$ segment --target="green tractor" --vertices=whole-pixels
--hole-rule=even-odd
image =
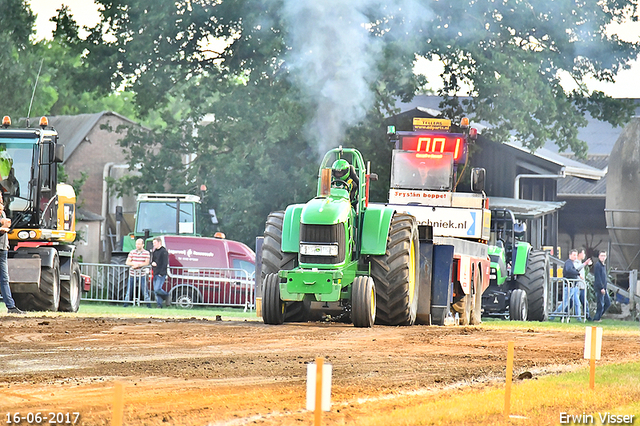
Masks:
[[[288,206],[286,210],[271,213],[267,219],[262,248],[261,280],[262,284],[262,316],[265,324],[281,324],[286,321],[303,321],[315,319],[322,315],[353,322],[355,327],[371,327],[374,323],[389,325],[412,325],[415,321],[418,308],[419,244],[417,223],[412,215],[396,213],[393,208],[383,205],[368,205],[368,183],[377,176],[366,173],[364,160],[358,150],[339,147],[328,151],[321,163],[316,197],[307,203]]]
[[[526,231],[525,224],[517,221],[510,210],[502,209],[492,209],[491,214],[491,237],[489,249],[490,263],[490,285],[481,298],[484,315],[508,317],[512,320],[524,321],[528,320],[539,321],[545,321],[548,317],[548,295],[550,268],[547,253],[543,251],[533,250],[531,244],[521,240]]]

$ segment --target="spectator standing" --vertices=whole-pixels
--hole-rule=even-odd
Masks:
[[[160,237],[155,237],[153,240],[153,245],[154,249],[152,253],[152,262],[151,262],[153,274],[153,287],[156,297],[156,301],[158,308],[162,308],[162,299],[168,307],[170,303],[169,294],[162,288],[166,279],[168,262],[168,253],[166,249],[162,244],[162,241]]]
[[[136,248],[130,252],[127,258],[126,265],[130,267],[124,306],[128,308],[132,290],[135,289],[135,283],[139,284],[148,307],[151,308],[149,292],[147,286],[147,267],[150,262],[150,253],[144,249],[144,240],[140,238],[136,240]]]
[[[579,299],[579,291],[577,285],[575,284],[580,277],[580,274],[573,263],[578,260],[578,250],[572,248],[569,253],[569,259],[565,262],[563,270],[563,277],[570,280],[568,286],[563,286],[563,298],[560,307],[553,313],[568,313],[571,306],[573,306],[577,315],[581,316],[581,307]]]
[[[0,197],[0,292],[9,314],[24,314],[25,312],[16,307],[14,299],[13,300],[9,283],[8,264],[8,255],[9,243],[7,234],[11,225],[11,220],[7,218],[4,209],[4,205],[2,197]]]
[[[608,309],[611,303],[607,291],[607,278],[605,262],[607,255],[606,251],[600,251],[598,259],[594,267],[594,289],[596,294],[597,304],[597,309],[594,318],[594,322],[600,322],[602,316]]]
[[[586,293],[587,286],[585,278],[586,276],[586,267],[592,265],[592,261],[589,257],[587,260],[584,260],[586,255],[584,248],[578,249],[577,258],[574,262],[574,266],[579,272],[579,281],[577,281],[577,286],[579,290],[579,300],[583,310],[586,314],[586,319],[591,320],[588,302],[587,299],[587,291]]]

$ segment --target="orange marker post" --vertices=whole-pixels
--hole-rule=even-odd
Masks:
[[[123,396],[123,384],[120,382],[115,382],[114,387],[113,417],[112,418],[112,426],[123,426],[123,411],[124,407]]]
[[[323,366],[324,362],[323,358],[316,358],[316,381],[315,404],[315,411],[314,426],[321,426],[322,408],[322,386]]]
[[[506,376],[505,393],[504,414],[505,418],[509,418],[510,414],[510,400],[511,396],[512,376],[513,369],[514,347],[514,342],[510,341],[508,344],[507,365]]]

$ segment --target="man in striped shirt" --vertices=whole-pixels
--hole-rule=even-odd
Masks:
[[[144,240],[140,238],[136,240],[136,249],[130,252],[127,258],[126,265],[130,267],[124,306],[128,308],[132,290],[135,289],[135,285],[139,285],[141,289],[146,302],[150,302],[149,292],[147,286],[148,266],[150,262],[150,253],[144,249]],[[151,304],[147,303],[147,307],[151,308]]]

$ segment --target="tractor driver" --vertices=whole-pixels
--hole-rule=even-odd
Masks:
[[[356,196],[359,186],[359,178],[353,166],[349,164],[346,160],[342,159],[338,159],[333,163],[332,168],[332,174],[333,180],[336,180],[345,182],[350,195],[350,199],[353,204],[356,200]]]

